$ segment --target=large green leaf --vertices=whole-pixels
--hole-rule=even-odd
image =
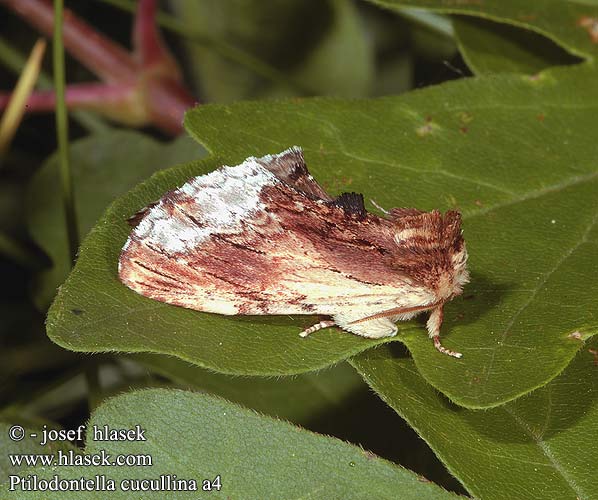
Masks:
[[[51,428],[58,428],[50,423],[42,424],[21,418],[8,417],[4,414],[0,416],[0,449],[4,450],[0,457],[0,483],[5,481],[9,475],[20,474],[26,475],[27,463],[18,464],[18,462],[13,463],[8,453],[18,455],[49,454],[56,453],[60,450],[67,451],[71,449],[76,450],[76,447],[69,442],[59,441],[46,442],[42,447],[42,428],[44,424]],[[11,439],[11,435],[19,437],[24,435],[24,438],[18,439]],[[36,434],[35,438],[28,437],[32,433]]]
[[[207,392],[267,415],[281,419],[315,432],[354,442],[386,459],[406,467],[447,488],[462,490],[458,482],[446,469],[423,440],[399,417],[379,399],[353,367],[344,362],[327,369],[288,377],[241,377],[215,373],[169,356],[142,353],[119,357],[128,366],[131,359],[148,368],[151,372],[165,377],[177,384],[178,388]],[[376,426],[364,426],[363,422],[376,422]]]
[[[598,382],[595,355],[598,342],[594,340],[585,346],[562,374],[544,387],[515,401],[493,409],[484,411],[466,410],[452,404],[430,387],[418,372],[412,360],[398,357],[393,353],[392,344],[368,351],[352,360],[357,369],[366,374],[366,380],[385,402],[394,408],[428,443],[447,467],[474,496],[486,499],[528,499],[545,500],[572,498],[588,500],[598,498],[598,490],[595,485],[598,448],[594,444],[598,429]]]
[[[464,231],[470,254],[472,281],[462,297],[447,305],[443,333],[445,346],[464,352],[464,359],[456,360],[435,352],[422,327],[409,322],[395,339],[406,343],[425,378],[457,403],[472,407],[495,406],[542,385],[562,371],[582,344],[569,336],[577,330],[584,339],[598,332],[598,297],[596,249],[598,210],[598,145],[593,136],[594,111],[587,103],[596,101],[595,73],[588,65],[546,72],[538,79],[511,75],[458,81],[394,98],[359,101],[311,99],[298,102],[242,103],[230,106],[200,106],[187,114],[186,128],[214,153],[209,160],[160,172],[112,205],[82,246],[80,259],[49,312],[47,325],[50,338],[69,349],[88,351],[142,351],[168,353],[227,374],[288,374],[320,368],[381,343],[333,330],[323,330],[304,340],[296,335],[316,318],[302,317],[229,317],[200,313],[159,303],[132,293],[117,280],[117,258],[130,230],[123,219],[191,177],[225,163],[236,164],[249,155],[279,151],[295,143],[303,146],[314,176],[333,193],[349,190],[363,192],[383,206],[416,206],[422,209],[460,207],[464,214]]]
[[[356,6],[349,0],[272,0],[268,2],[257,0],[242,0],[189,2],[184,0],[170,0],[173,10],[189,32],[203,33],[220,42],[225,41],[234,47],[242,47],[251,57],[238,53],[234,48],[227,50],[236,52],[236,61],[227,60],[211,47],[190,41],[184,44],[196,83],[209,102],[224,102],[257,97],[288,96],[303,93],[352,97],[366,95],[373,77],[374,55],[362,28]],[[258,75],[263,73],[252,58],[254,56],[266,61],[289,79],[287,83],[275,77],[268,81]]]
[[[151,456],[152,465],[141,467],[53,467],[34,470],[39,478],[52,478],[56,473],[62,479],[82,477],[92,479],[97,475],[114,480],[116,491],[109,494],[110,498],[132,498],[132,492],[120,489],[121,481],[142,478],[158,479],[162,475],[176,475],[177,479],[196,480],[201,491],[203,479],[213,480],[220,475],[221,490],[209,492],[209,498],[278,499],[318,498],[341,499],[365,498],[388,499],[448,499],[457,497],[433,484],[360,448],[335,439],[318,435],[239,407],[221,399],[182,391],[146,390],[123,395],[107,401],[92,416],[87,428],[90,433],[94,425],[103,428],[106,424],[112,429],[133,429],[138,424],[144,431],[145,441],[115,442],[96,441],[88,437],[85,453],[98,454],[104,449],[112,461],[119,455],[141,454]],[[18,492],[18,498],[49,499],[75,498],[80,499],[106,498],[106,491],[76,492]],[[154,495],[169,499],[194,497],[187,491],[163,491]]]
[[[264,377],[240,377],[216,373],[185,362],[175,357],[143,353],[128,356],[146,367],[154,373],[164,376],[185,388],[199,389],[253,409],[262,413],[298,424],[304,425],[326,412],[330,412],[338,408],[352,395],[367,387],[361,378],[352,367],[345,363],[318,372],[306,373],[291,377],[278,378]]]
[[[295,79],[312,89],[319,95],[332,95],[342,97],[358,97],[367,95],[374,76],[374,58],[373,49],[367,39],[365,31],[362,27],[356,5],[351,0],[328,0],[331,16],[331,25],[317,45],[293,73]]]
[[[581,57],[588,56],[595,56],[598,52],[598,45],[590,34],[592,24],[584,23],[589,18],[598,18],[598,5],[578,0],[565,1],[557,0],[538,0],[531,2],[522,2],[518,0],[488,0],[482,1],[444,0],[368,0],[378,5],[395,10],[399,10],[405,7],[418,7],[446,13],[464,14],[480,17],[491,20],[505,22],[536,32],[549,38],[570,52]]]
[[[137,132],[115,130],[87,137],[72,144],[70,150],[79,234],[83,236],[88,232],[111,201],[165,165],[186,161],[201,156],[204,151],[197,144],[183,137],[169,144],[161,143]],[[57,156],[53,155],[36,174],[31,183],[28,195],[28,220],[30,230],[35,240],[52,259],[52,267],[41,273],[34,289],[34,300],[39,308],[45,310],[55,295],[57,287],[65,280],[71,267],[65,224],[64,206],[59,195],[60,191]]]
[[[499,23],[469,16],[454,16],[453,24],[460,51],[468,66],[474,73],[479,75],[500,72],[509,72],[522,73],[531,75],[552,66],[572,64],[580,61],[569,54],[552,41],[532,31],[526,30],[504,23]]]

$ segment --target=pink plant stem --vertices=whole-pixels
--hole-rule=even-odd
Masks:
[[[126,50],[95,30],[67,9],[64,14],[63,36],[65,49],[102,79],[107,82],[135,79],[136,74],[135,62]],[[5,5],[50,38],[52,36],[54,19],[52,3],[48,0],[0,0],[0,4]]]
[[[63,36],[65,49],[107,83],[74,84],[67,87],[65,98],[69,109],[78,108],[91,109],[120,122],[135,126],[153,124],[169,134],[177,135],[181,132],[184,112],[197,103],[183,84],[179,67],[165,45],[155,22],[157,0],[139,0],[133,32],[134,52],[130,55],[119,45],[107,38],[69,11],[64,11]],[[52,36],[54,19],[52,3],[48,0],[0,0],[0,4],[8,7],[48,36]],[[40,111],[53,111],[55,104],[54,92],[33,92],[28,101],[27,110],[31,112]],[[0,110],[6,105],[9,95],[0,93]]]
[[[133,45],[136,54],[142,67],[147,67],[157,63],[162,64],[166,61],[170,62],[172,58],[166,49],[163,40],[157,27],[155,21],[157,3],[156,0],[140,0],[138,6],[135,18],[133,32]],[[176,68],[176,63],[172,62]]]
[[[66,89],[65,97],[66,103],[69,109],[74,109],[80,107],[87,109],[95,107],[108,107],[126,103],[131,97],[135,90],[135,86],[131,84],[121,84],[109,85],[98,83],[92,83],[88,84],[75,84],[69,85]],[[45,91],[38,91],[32,94],[28,99],[26,107],[28,112],[36,112],[53,111],[55,106],[56,100],[55,93],[51,90]],[[11,94],[6,94],[2,93],[0,96],[0,109],[4,108],[10,99]]]

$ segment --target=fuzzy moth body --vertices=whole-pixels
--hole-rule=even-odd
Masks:
[[[301,149],[293,147],[279,154],[248,158],[238,166],[224,166],[206,175],[193,178],[131,218],[134,227],[120,255],[118,271],[121,282],[139,294],[162,302],[206,312],[230,315],[317,314],[331,317],[303,331],[302,336],[333,325],[363,337],[378,338],[397,335],[396,321],[408,319],[423,311],[430,311],[427,329],[439,352],[458,357],[462,355],[442,347],[439,337],[444,303],[461,293],[468,278],[466,266],[467,254],[461,231],[461,218],[458,212],[425,212],[408,208],[391,209],[382,217],[366,212],[362,195],[345,193],[335,198],[328,195],[308,172]]]

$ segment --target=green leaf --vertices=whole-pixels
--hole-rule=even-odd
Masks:
[[[371,2],[386,8],[398,11],[406,7],[415,7],[447,13],[462,14],[477,16],[490,20],[509,23],[513,25],[533,31],[549,38],[568,51],[581,57],[595,57],[598,52],[598,45],[592,38],[589,32],[591,28],[583,25],[583,20],[589,18],[598,18],[598,5],[594,4],[590,5],[582,1],[568,1],[548,0],[523,3],[519,0],[488,0],[482,1],[444,0],[368,0]]]
[[[396,357],[391,344],[367,351],[352,360],[352,364],[365,376],[366,380],[385,402],[395,409],[427,442],[449,469],[475,497],[487,499],[538,499],[573,498],[598,499],[598,491],[595,486],[598,449],[593,443],[598,432],[598,384],[596,358],[597,341],[593,340],[582,349],[564,373],[542,388],[511,403],[486,411],[465,410],[452,404],[428,385],[410,359]]]
[[[78,449],[68,442],[60,441],[52,441],[46,442],[42,447],[42,425],[38,422],[33,421],[20,417],[1,415],[0,426],[0,449],[4,450],[0,457],[0,475],[2,482],[6,481],[7,477],[15,474],[22,475],[26,475],[26,470],[27,464],[17,465],[13,465],[10,460],[9,454],[50,454],[57,453],[59,449],[65,451]],[[11,434],[18,437],[25,435],[21,440],[14,440],[10,438]],[[51,427],[51,423],[47,423],[48,428],[57,428],[58,426]],[[34,433],[38,436],[33,438],[28,435]]]
[[[181,138],[169,144],[162,143],[136,132],[115,130],[87,137],[71,144],[70,152],[79,234],[85,236],[111,201],[164,166],[200,157],[203,149],[187,138]],[[37,284],[33,289],[34,299],[38,308],[45,310],[55,295],[57,287],[65,280],[71,267],[65,225],[64,209],[60,196],[57,156],[53,154],[32,179],[28,194],[28,220],[31,233],[36,242],[46,251],[53,263],[52,267],[39,275]]]
[[[40,266],[40,257],[28,247],[28,246],[12,236],[0,230],[0,256],[8,258],[15,262],[27,267],[36,268]]]
[[[128,356],[143,365],[153,372],[168,378],[183,387],[198,389],[218,396],[268,415],[303,425],[322,413],[332,411],[361,389],[367,388],[362,379],[351,366],[345,363],[314,373],[307,373],[292,377],[279,378],[251,377],[238,377],[215,373],[190,364],[173,357],[151,354],[137,354]]]
[[[353,499],[358,498],[450,499],[456,497],[410,472],[386,461],[360,448],[335,439],[315,434],[242,408],[215,397],[180,391],[146,390],[123,395],[107,401],[93,414],[88,426],[88,434],[95,424],[99,429],[106,425],[113,429],[131,429],[138,425],[144,430],[145,441],[123,442],[87,441],[86,453],[93,454],[105,450],[113,460],[117,455],[142,454],[151,456],[152,465],[143,467],[61,467],[34,470],[40,478],[50,478],[57,473],[61,479],[102,476],[115,481],[116,491],[109,494],[110,498],[131,498],[131,493],[120,490],[121,481],[134,478],[158,478],[162,475],[176,475],[178,480],[196,480],[200,492],[203,479],[212,480],[220,476],[222,490],[209,492],[210,498],[280,499],[307,498]],[[86,499],[106,498],[106,491],[80,492],[19,492],[19,498],[59,499],[68,498]],[[162,498],[190,498],[190,492],[161,492]]]
[[[428,446],[404,421],[383,403],[364,381],[354,368],[347,363],[341,363],[329,369],[288,377],[232,377],[196,367],[172,357],[146,354],[135,354],[119,358],[128,365],[131,359],[144,365],[152,372],[172,380],[177,386],[166,387],[207,392],[267,415],[291,422],[314,432],[352,441],[386,459],[399,464],[449,489],[463,491],[458,481],[450,474]],[[112,396],[122,392],[126,387],[115,388]],[[364,422],[376,422],[375,426],[364,426]],[[149,388],[138,386],[134,389]],[[390,436],[388,429],[393,429]]]
[[[462,16],[457,16],[452,20],[460,51],[470,69],[478,75],[489,74],[499,72],[508,72],[528,74],[533,74],[552,66],[573,64],[581,60],[573,57],[552,41],[532,31],[526,30],[503,23],[498,23],[479,18]]]
[[[4,172],[0,184],[0,257],[7,258],[24,266],[32,268],[39,268],[43,257],[32,251],[29,245],[25,243],[27,236],[25,225],[23,194],[24,188],[20,182],[15,182],[11,175]],[[22,169],[26,162],[25,158],[15,158],[10,161],[15,163]]]
[[[445,346],[464,352],[463,360],[454,360],[435,351],[422,326],[413,322],[400,325],[401,333],[393,339],[406,343],[424,377],[458,404],[473,407],[495,406],[539,387],[562,371],[582,344],[569,336],[578,330],[584,339],[598,332],[598,286],[593,276],[598,275],[595,245],[598,237],[598,170],[596,166],[598,147],[593,135],[594,111],[587,103],[596,101],[595,71],[588,66],[543,72],[540,78],[503,75],[485,79],[466,79],[392,98],[358,101],[308,99],[297,102],[241,103],[229,106],[200,106],[187,114],[186,128],[214,153],[209,160],[160,172],[111,206],[83,245],[79,261],[50,310],[47,323],[49,337],[66,348],[85,351],[111,350],[167,353],[223,373],[246,374],[291,374],[325,367],[385,341],[366,340],[331,328],[302,340],[296,335],[316,319],[311,317],[231,317],[200,313],[159,303],[132,293],[117,280],[117,258],[129,232],[125,218],[186,180],[223,164],[237,164],[248,156],[280,151],[295,143],[303,146],[313,175],[333,194],[348,190],[364,193],[383,207],[412,206],[423,209],[460,207],[464,215],[464,234],[469,249],[472,280],[462,297],[448,303],[442,333]]]
[[[323,94],[352,97],[366,95],[373,76],[374,56],[360,23],[359,15],[353,2],[346,0],[308,1],[302,0],[261,2],[257,0],[214,1],[190,2],[178,0],[170,0],[173,10],[190,31],[205,33],[215,40],[225,40],[234,47],[241,47],[248,52],[280,70],[282,74],[289,75],[289,82],[264,81],[249,61],[243,67],[237,62],[225,60],[210,47],[190,42],[185,43],[196,85],[211,102],[224,102],[257,97],[290,96],[298,93]]]
[[[22,185],[10,178],[10,176],[3,172],[2,182],[0,185],[0,229],[5,233],[11,235],[17,235],[22,236],[21,234],[23,227],[23,189]],[[26,158],[16,158],[14,162],[22,165],[26,162]]]
[[[327,0],[331,11],[331,24],[322,38],[306,59],[293,73],[296,80],[304,83],[305,87],[313,88],[319,95],[332,95],[341,97],[358,97],[367,95],[373,79],[374,71],[374,55],[361,24],[357,9],[353,2],[345,0]]]
[[[295,0],[280,1],[265,3],[245,0],[188,2],[184,0],[168,0],[172,10],[189,32],[205,33],[212,39],[224,41],[234,47],[239,47],[254,57],[258,57],[269,65],[274,65],[278,59],[288,60],[291,55],[290,50],[298,45],[294,30],[303,23],[296,20],[303,20],[307,11],[316,9],[318,19],[326,19],[317,7],[317,3],[312,0],[308,2]],[[209,46],[203,46],[192,41],[183,41],[183,47],[186,53],[195,88],[201,91],[208,102],[226,102],[250,97],[261,81],[258,72],[251,72],[251,58],[245,67],[234,61],[226,60]],[[318,34],[321,27],[319,23],[314,29]],[[290,28],[291,21],[295,21],[294,28]],[[323,11],[328,12],[324,6]],[[275,23],[270,21],[276,19]]]

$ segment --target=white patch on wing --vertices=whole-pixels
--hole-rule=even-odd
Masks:
[[[133,240],[129,237],[126,242],[121,251],[121,254],[125,252],[128,248],[130,245],[132,241]],[[122,262],[120,258],[119,257],[118,266],[118,272],[120,275],[122,264]]]
[[[280,181],[269,171],[258,163],[259,159],[251,157],[238,166],[224,166],[208,174],[191,179],[176,191],[193,199],[196,206],[191,215],[198,221],[199,225],[182,214],[178,217],[173,217],[165,207],[162,200],[151,209],[132,233],[132,237],[158,247],[169,253],[179,253],[198,246],[214,233],[235,233],[241,228],[240,221],[251,216],[251,212],[255,212],[264,208],[259,198],[260,191],[266,186],[275,184]]]

